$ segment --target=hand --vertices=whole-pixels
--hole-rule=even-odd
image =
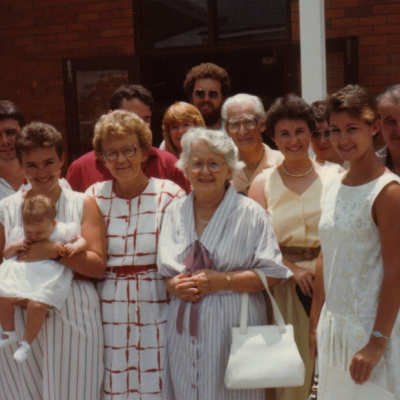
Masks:
[[[40,261],[48,259],[53,259],[57,257],[59,252],[60,244],[56,242],[50,241],[38,241],[30,245],[28,250],[24,252],[20,252],[18,259],[20,261],[25,261],[29,262],[36,261]]]
[[[185,273],[176,276],[167,280],[167,288],[170,294],[185,301],[193,302],[197,302],[200,298],[199,291],[197,287],[197,283],[193,279],[191,273]]]
[[[367,381],[369,378],[373,368],[377,365],[383,354],[387,342],[385,339],[377,338],[371,338],[367,345],[353,356],[349,369],[352,378],[357,384],[361,384]]]
[[[197,283],[197,287],[199,296],[201,298],[208,294],[216,292],[220,290],[226,290],[226,282],[227,282],[223,273],[213,270],[209,269],[197,270],[192,276],[192,279]]]
[[[60,250],[60,254],[63,256],[70,257],[76,253],[77,251],[76,245],[75,247],[74,244],[70,243],[69,243],[65,245],[64,245],[62,249]]]
[[[303,294],[312,297],[313,293],[313,289],[314,279],[315,274],[313,270],[306,268],[302,268],[294,265],[291,269],[294,275],[293,278],[296,284],[298,284]]]
[[[17,241],[12,244],[15,249],[17,252],[21,252],[28,251],[31,243],[32,242],[26,239],[22,239]]]

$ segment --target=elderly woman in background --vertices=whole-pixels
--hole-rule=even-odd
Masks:
[[[238,326],[241,292],[250,292],[249,325],[266,324],[265,303],[262,294],[263,284],[253,269],[260,269],[267,276],[275,278],[286,278],[291,274],[283,264],[275,236],[267,216],[262,208],[254,202],[236,193],[230,183],[232,176],[241,165],[237,160],[232,141],[221,132],[197,128],[186,133],[182,140],[183,152],[177,165],[186,172],[194,191],[185,199],[176,202],[167,209],[162,228],[157,262],[160,273],[166,277],[167,286],[172,298],[167,330],[167,351],[163,383],[163,400],[211,399],[226,400],[260,400],[264,398],[264,390],[227,390],[223,382],[231,341],[231,326]],[[270,285],[278,280],[270,279]]]
[[[182,152],[181,141],[184,134],[192,127],[205,127],[205,122],[199,110],[194,106],[185,102],[176,102],[167,109],[164,115],[162,125],[164,141],[159,147],[171,153],[178,158]]]
[[[302,387],[277,389],[277,397],[281,400],[306,400],[309,392],[313,369],[313,362],[310,357],[308,343],[308,316],[313,290],[314,271],[320,250],[318,227],[321,211],[321,198],[323,187],[330,177],[338,173],[339,168],[337,164],[326,163],[322,166],[310,158],[308,152],[315,125],[314,117],[309,105],[301,98],[293,94],[275,100],[267,114],[266,125],[266,132],[274,141],[284,157],[282,164],[265,170],[255,178],[249,192],[249,196],[263,206],[270,216],[282,252],[284,264],[294,273],[293,278],[272,289],[273,293],[287,323],[293,324],[296,342],[306,367],[305,383]]]
[[[115,111],[101,117],[95,127],[93,143],[96,155],[104,160],[105,165],[115,179],[95,184],[85,192],[96,199],[106,225],[107,250],[108,256],[107,269],[104,281],[98,284],[104,330],[105,350],[105,369],[103,399],[160,399],[162,386],[161,375],[164,352],[165,329],[168,310],[168,297],[164,279],[157,271],[156,261],[157,247],[161,224],[166,207],[176,199],[185,196],[184,191],[172,181],[146,177],[140,166],[151,144],[152,137],[149,128],[138,116],[126,111]]]
[[[16,348],[14,344],[0,351],[0,398],[18,400],[56,399],[61,400],[97,400],[100,396],[103,374],[103,337],[101,325],[99,301],[94,285],[88,277],[102,278],[105,270],[105,232],[103,220],[95,201],[88,196],[60,187],[59,178],[64,159],[63,142],[61,134],[51,126],[37,121],[26,126],[17,135],[15,140],[16,154],[31,188],[20,191],[3,199],[0,203],[0,253],[9,242],[13,227],[22,227],[22,202],[38,194],[46,195],[56,206],[58,221],[69,223],[74,222],[78,224],[80,234],[87,242],[87,250],[69,257],[62,257],[60,251],[62,247],[61,243],[50,241],[40,241],[29,245],[29,250],[20,255],[27,261],[56,260],[74,271],[74,275],[69,296],[61,309],[50,312],[38,336],[32,343],[32,352],[25,363],[17,366],[13,358]],[[18,307],[15,314],[16,329],[18,336],[22,338],[25,325],[26,311]]]

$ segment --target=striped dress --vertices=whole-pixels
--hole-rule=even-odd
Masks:
[[[117,197],[113,189],[113,181],[105,181],[91,186],[86,193],[94,197],[98,204],[105,221],[107,232],[108,259],[105,279],[97,287],[100,298],[105,342],[105,367],[103,400],[154,400],[161,399],[162,382],[161,377],[164,348],[165,329],[168,311],[168,297],[164,278],[157,272],[156,261],[157,248],[161,224],[166,207],[178,198],[185,196],[185,192],[172,181],[150,178],[147,186],[139,196],[128,200]]]
[[[189,335],[189,311],[187,306],[183,322],[183,335],[177,334],[176,323],[180,300],[174,297],[171,301],[167,327],[167,344],[166,361],[163,374],[163,400],[264,400],[264,390],[227,390],[223,383],[231,342],[231,327],[238,326],[241,296],[240,292],[222,291],[202,297],[199,311],[197,337]],[[213,261],[212,268],[222,272],[244,270],[259,268],[269,277],[286,278],[290,273],[283,264],[276,238],[268,217],[265,212],[257,203],[239,194],[230,186],[224,198],[201,236],[200,242],[208,251]],[[157,263],[160,273],[168,278],[187,271],[183,261],[190,251],[192,243],[198,239],[195,230],[193,208],[193,191],[188,197],[173,204],[166,212],[161,233]],[[262,293],[258,292],[249,295],[249,325],[266,324],[265,302]]]
[[[32,352],[25,363],[17,363],[12,357],[18,346],[14,344],[0,350],[0,400],[98,400],[103,376],[103,337],[98,296],[93,285],[89,280],[72,280],[71,291],[65,303],[60,310],[51,310],[49,315],[37,337],[32,344]],[[84,195],[64,188],[56,205],[58,220],[67,223],[76,222],[80,233]],[[4,226],[7,243],[14,226],[22,226],[21,206],[23,201],[21,191],[0,201],[0,221]],[[26,310],[16,307],[15,317],[17,334],[21,339],[25,330]]]

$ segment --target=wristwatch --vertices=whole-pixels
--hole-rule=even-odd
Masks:
[[[373,330],[372,335],[377,338],[382,338],[388,340],[389,340],[389,337],[387,336],[382,334],[382,333],[378,331],[374,331]]]

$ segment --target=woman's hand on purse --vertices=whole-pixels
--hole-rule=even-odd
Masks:
[[[200,297],[199,295],[199,291],[197,287],[196,281],[193,280],[191,273],[184,273],[175,276],[172,278],[167,278],[166,280],[167,288],[170,294],[180,299],[185,301],[194,302],[198,301]]]
[[[295,283],[298,284],[303,294],[312,297],[313,293],[314,278],[315,274],[312,269],[304,268],[299,267],[294,264],[290,268],[294,274],[292,279],[294,279]]]
[[[367,345],[355,354],[352,359],[350,365],[349,369],[352,379],[358,384],[362,384],[368,380],[373,369],[378,363],[381,358],[386,346],[386,340],[381,338],[375,338],[371,337],[371,338]]]

